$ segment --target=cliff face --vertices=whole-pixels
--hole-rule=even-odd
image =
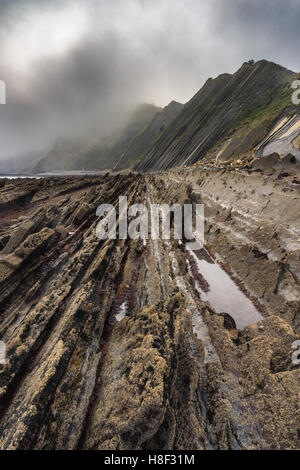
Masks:
[[[120,159],[114,169],[119,170],[129,168],[144,158],[154,141],[156,141],[170,123],[172,123],[183,107],[183,105],[174,101],[173,101],[160,112],[155,115],[149,124],[139,133],[135,137],[129,144],[128,146],[122,154]]]
[[[224,161],[237,158],[253,150],[256,144],[264,138],[274,123],[283,112],[290,114],[298,110],[291,104],[291,83],[295,76],[292,72],[278,65],[265,61],[261,61],[254,64],[245,63],[234,75],[225,74],[213,79],[209,79],[203,87],[184,107],[180,114],[157,140],[147,154],[135,167],[139,170],[167,169],[176,166],[191,165],[205,157],[217,158]]]

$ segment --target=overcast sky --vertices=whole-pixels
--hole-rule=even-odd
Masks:
[[[7,83],[7,105],[0,105],[0,159],[48,148],[58,137],[78,135],[88,132],[94,135],[105,135],[121,122],[130,107],[139,102],[152,102],[162,106],[174,99],[185,103],[201,87],[207,78],[225,72],[234,72],[247,59],[269,59],[298,72],[300,68],[299,40],[300,0],[11,0],[0,0],[0,79]]]

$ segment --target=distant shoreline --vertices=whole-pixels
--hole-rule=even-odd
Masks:
[[[48,177],[57,177],[62,176],[60,177],[82,176],[100,176],[107,173],[108,171],[109,170],[103,171],[90,171],[74,170],[69,172],[61,171],[56,171],[41,173],[32,174],[32,173],[28,174],[20,173],[11,173],[3,174],[5,173],[0,173],[0,178],[14,179],[21,178],[25,178],[23,179],[29,178],[36,179]]]

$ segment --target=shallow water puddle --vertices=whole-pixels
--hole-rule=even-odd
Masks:
[[[184,293],[187,301],[186,306],[187,310],[191,313],[192,316],[193,332],[203,343],[205,355],[204,359],[204,363],[213,362],[220,362],[218,355],[213,345],[209,334],[209,330],[203,319],[193,298],[189,290],[190,286],[188,284],[187,280],[182,276],[176,275],[178,268],[178,263],[176,259],[173,251],[171,251],[170,254],[172,270],[176,280],[176,283],[180,291]],[[194,348],[189,339],[190,346],[194,357],[197,362],[199,359],[197,351],[193,354]]]
[[[217,313],[228,313],[235,321],[237,329],[242,329],[250,324],[254,323],[263,319],[261,314],[246,295],[238,287],[231,278],[211,257],[206,250],[194,251],[187,249],[190,255],[196,263],[198,273],[205,279],[205,287],[195,278],[195,285],[202,301],[209,303],[214,308]],[[191,264],[187,259],[190,276],[194,277],[192,273]]]

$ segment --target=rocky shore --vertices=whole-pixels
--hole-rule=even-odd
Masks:
[[[0,366],[0,449],[299,449],[299,367],[292,362],[293,343],[300,338],[300,218],[299,214],[300,182],[298,165],[290,162],[283,166],[265,163],[248,169],[204,168],[174,169],[167,172],[146,174],[130,173],[80,177],[0,180],[0,339],[6,344],[6,363]],[[129,203],[200,203],[205,205],[205,248],[193,254],[179,240],[101,240],[96,236],[97,208],[102,203],[117,204],[120,195],[126,195]]]

